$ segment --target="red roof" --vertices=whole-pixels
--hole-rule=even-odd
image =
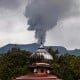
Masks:
[[[58,79],[57,76],[53,75],[49,75],[45,74],[41,75],[43,74],[31,74],[33,75],[28,75],[17,77],[16,80],[60,80],[62,79]]]

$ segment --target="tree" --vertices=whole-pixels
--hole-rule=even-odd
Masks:
[[[1,55],[0,64],[0,76],[1,80],[11,80],[12,77],[15,77],[21,75],[26,74],[30,72],[28,68],[29,62],[29,57],[31,53],[27,51],[21,50],[16,48],[12,48],[12,49],[2,56]]]
[[[17,76],[19,76],[31,73],[31,72],[28,67],[30,64],[29,55],[30,57],[31,53],[27,51],[18,49],[19,48],[12,48],[12,49],[7,52],[7,53],[0,56],[0,79],[3,80],[12,80]],[[51,70],[51,74],[54,74],[60,77],[61,79],[66,80],[76,80],[80,79],[80,56],[76,56],[67,54],[61,55],[58,56],[52,48],[49,48],[48,51],[52,56],[53,58],[52,64],[51,64],[53,68],[53,70]]]

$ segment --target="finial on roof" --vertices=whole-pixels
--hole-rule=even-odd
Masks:
[[[41,37],[41,40],[40,45],[43,45],[43,42]]]
[[[41,36],[40,47],[41,48],[43,48],[43,40]]]

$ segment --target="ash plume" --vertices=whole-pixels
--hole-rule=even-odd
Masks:
[[[26,8],[25,15],[28,19],[28,23],[29,27],[28,30],[35,31],[35,38],[37,38],[38,42],[39,44],[42,37],[43,45],[45,43],[46,33],[47,31],[53,28],[57,25],[57,22],[67,14],[73,6],[74,4],[74,0],[28,0],[30,1]]]

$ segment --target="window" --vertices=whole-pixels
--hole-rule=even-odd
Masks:
[[[44,73],[44,69],[41,69],[41,73]]]

